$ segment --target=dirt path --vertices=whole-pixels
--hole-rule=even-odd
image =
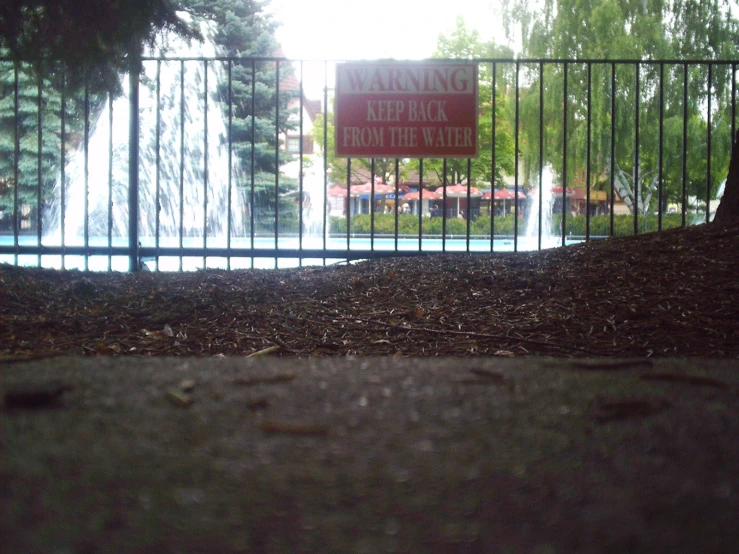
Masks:
[[[0,542],[7,553],[180,552],[445,552],[566,553],[579,552],[736,552],[739,515],[739,376],[733,360],[633,360],[623,364],[609,360],[530,358],[424,359],[406,358],[132,358],[74,357],[1,364],[4,408],[0,416],[0,486],[2,501]]]

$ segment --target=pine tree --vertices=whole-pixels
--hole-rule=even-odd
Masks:
[[[223,55],[234,58],[230,63],[231,89],[228,82],[221,83],[220,89],[225,108],[232,110],[232,140],[235,152],[248,176],[254,175],[256,189],[272,189],[281,164],[289,160],[286,153],[278,149],[278,135],[290,128],[288,103],[299,91],[280,88],[294,72],[290,64],[275,57],[279,47],[274,34],[277,25],[263,10],[263,3],[251,0],[221,0],[217,2],[206,2],[202,0],[183,0],[184,6],[195,14],[214,21],[217,26],[216,41],[223,51]],[[285,182],[280,184],[288,190],[294,183]]]
[[[5,226],[11,231],[15,226],[10,222],[14,214],[18,214],[18,228],[25,227],[20,225],[21,215],[30,223],[30,228],[35,229],[38,224],[37,209],[48,201],[58,173],[62,156],[62,137],[64,133],[67,148],[79,139],[79,114],[80,104],[78,96],[64,96],[59,92],[65,86],[59,82],[60,72],[46,72],[47,77],[39,77],[45,73],[28,64],[5,61],[0,64],[0,208],[4,213]],[[62,100],[64,104],[64,127],[62,123]]]

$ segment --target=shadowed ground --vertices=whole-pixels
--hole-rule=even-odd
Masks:
[[[0,481],[3,499],[0,538],[4,552],[617,552],[735,552],[739,511],[739,379],[735,360],[695,359],[630,360],[529,358],[220,358],[67,357],[3,364]]]

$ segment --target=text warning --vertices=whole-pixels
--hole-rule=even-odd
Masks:
[[[400,158],[421,157],[455,157],[468,158],[477,156],[477,64],[427,61],[422,62],[356,62],[344,63],[337,66],[335,121],[336,155],[342,157]]]

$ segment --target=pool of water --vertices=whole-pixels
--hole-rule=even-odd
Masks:
[[[532,250],[538,248],[538,241],[520,237],[515,245],[513,238],[494,239],[476,237],[468,239],[464,236],[448,236],[444,239],[437,236],[421,238],[420,245],[418,236],[405,236],[397,238],[397,245],[394,237],[350,237],[348,244],[346,236],[336,237],[280,237],[277,241],[272,237],[256,237],[253,244],[254,249],[267,251],[272,249],[293,250],[350,250],[386,252],[396,251],[401,252],[417,251],[426,252],[511,252],[515,247],[520,251]],[[276,257],[265,254],[265,256],[245,257],[230,257],[231,269],[255,268],[268,269],[330,264],[342,261],[346,258],[315,258]],[[147,269],[165,271],[189,271],[207,268],[229,268],[229,259],[221,256],[207,256],[204,264],[202,256],[161,256],[157,259],[144,259]],[[37,254],[25,254],[16,256],[12,253],[1,253],[0,262],[25,266],[38,266],[50,268],[85,269],[85,256],[77,255],[54,255],[42,255],[40,261]],[[87,255],[87,269],[94,271],[128,271],[128,256]],[[252,244],[249,238],[231,240],[231,248],[251,248]],[[203,247],[203,239],[189,237],[183,240],[183,247]],[[227,246],[225,239],[209,238],[206,246],[210,248],[223,248]],[[19,239],[20,246],[38,246],[37,237],[24,236]],[[160,239],[160,247],[180,247],[178,238]],[[107,239],[90,237],[89,246],[108,246]],[[13,236],[0,236],[0,247],[13,247]],[[113,247],[127,247],[126,238],[113,239]],[[543,247],[558,247],[562,242],[558,239],[549,243],[544,242]],[[144,239],[141,246],[152,247],[156,244],[153,239]],[[42,241],[43,246],[59,246],[54,244]],[[81,241],[66,246],[83,246]]]

